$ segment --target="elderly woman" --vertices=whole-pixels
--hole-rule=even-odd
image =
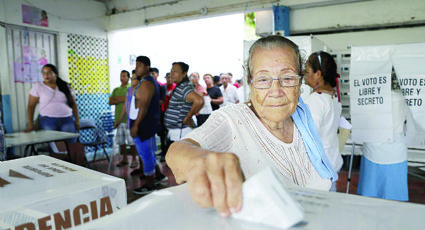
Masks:
[[[212,113],[209,119],[202,126],[189,134],[181,141],[174,143],[167,154],[167,162],[175,176],[177,183],[188,182],[188,188],[194,201],[202,207],[215,207],[221,216],[225,217],[240,210],[242,206],[242,184],[244,177],[248,178],[268,166],[273,167],[284,184],[325,190],[329,190],[332,181],[336,180],[337,176],[327,158],[308,109],[300,98],[300,85],[302,70],[302,64],[298,48],[292,41],[280,36],[270,36],[257,40],[251,48],[249,53],[247,81],[250,87],[250,101],[245,104],[237,104],[228,106]]]

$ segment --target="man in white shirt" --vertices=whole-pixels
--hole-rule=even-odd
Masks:
[[[223,95],[223,100],[224,98],[223,104],[220,105],[220,107],[223,107],[227,105],[228,104],[235,104],[239,103],[239,98],[237,92],[237,88],[233,85],[230,82],[230,78],[228,74],[226,73],[224,73],[220,75],[222,85],[220,88],[221,91]]]

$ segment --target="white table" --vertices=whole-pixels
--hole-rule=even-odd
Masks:
[[[384,229],[423,229],[425,225],[425,205],[413,204],[345,194],[303,189],[293,189],[287,189],[305,210],[305,217],[303,221],[291,229]],[[275,229],[266,226],[238,220],[231,218],[223,219],[212,209],[203,209],[199,207],[191,200],[186,185],[182,185],[155,192],[132,203],[112,215],[92,222],[79,229],[102,230],[111,229],[124,229],[128,230],[145,229],[154,230],[154,229],[209,230],[223,229],[228,230],[236,229],[251,230],[260,230]]]
[[[61,141],[69,139],[78,137],[80,135],[76,133],[63,132],[50,130],[41,130],[37,131],[33,131],[28,133],[21,132],[6,134],[5,136],[6,148],[26,145],[27,147],[25,150],[25,156],[27,155],[26,152],[28,147],[30,147],[30,155],[37,155],[37,152],[35,148],[35,144],[57,141]]]
[[[64,219],[64,223],[74,227],[78,223],[83,224],[115,212],[127,205],[126,185],[123,179],[114,177],[43,155],[0,162],[0,229],[12,229],[17,226],[25,224],[30,227],[24,229],[40,229],[40,221],[53,229],[65,229],[54,226],[60,218]]]

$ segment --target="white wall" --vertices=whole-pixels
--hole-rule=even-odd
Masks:
[[[311,8],[291,10],[290,27],[292,32],[312,31],[328,29],[329,30],[336,30],[348,28],[355,28],[380,25],[389,25],[402,23],[406,24],[423,22],[425,19],[425,1],[421,0],[372,0],[374,1],[369,1],[354,3]]]
[[[398,44],[411,43],[425,43],[425,27],[416,27],[414,28],[403,28],[380,30],[374,31],[352,32],[334,34],[324,35],[317,35],[316,37],[320,39],[335,51],[347,50],[349,46],[359,46],[382,45]]]
[[[180,23],[154,26],[124,31],[113,31],[108,33],[109,45],[110,89],[111,91],[120,84],[119,77],[120,71],[124,69],[130,71],[136,67],[129,63],[131,53],[136,56],[143,55],[150,57],[152,65],[160,70],[160,81],[165,82],[164,75],[170,71],[172,63],[178,61],[186,62],[190,66],[189,70],[189,74],[193,72],[199,72],[201,76],[206,73],[217,75],[221,72],[232,72],[234,80],[242,78],[243,74],[243,53],[244,19],[243,14],[236,14],[224,16],[190,21]]]
[[[299,9],[291,11],[291,18],[290,27],[292,33],[296,33],[322,31],[331,31],[341,29],[356,29],[367,28],[375,26],[388,26],[406,24],[417,24],[425,22],[425,1],[421,0],[407,0],[403,1],[395,0],[376,0],[356,3],[304,9]],[[389,29],[375,30],[355,32],[336,33],[324,35],[315,35],[334,51],[346,50],[352,46],[389,45],[387,44],[420,43],[425,42],[425,25],[420,27]]]

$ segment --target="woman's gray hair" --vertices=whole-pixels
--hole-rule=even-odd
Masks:
[[[254,51],[259,48],[264,49],[268,49],[268,50],[276,48],[290,48],[294,51],[297,66],[297,74],[301,76],[303,75],[303,71],[302,58],[298,47],[295,43],[288,39],[284,37],[277,35],[271,35],[273,36],[269,36],[258,39],[250,48],[249,53],[247,75],[247,82],[250,83],[252,79],[252,59]]]

